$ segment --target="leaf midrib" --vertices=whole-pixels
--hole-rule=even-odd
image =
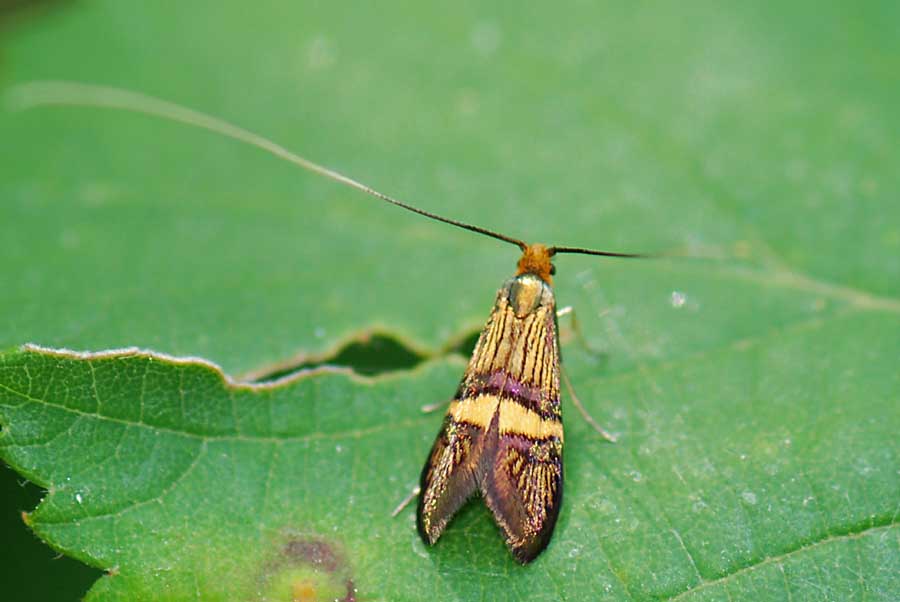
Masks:
[[[742,575],[772,564],[780,564],[784,561],[794,556],[834,542],[860,539],[874,533],[886,532],[898,526],[897,516],[895,516],[883,523],[877,523],[858,531],[852,531],[839,535],[827,535],[823,538],[806,543],[779,555],[767,557],[759,561],[737,569],[713,580],[704,580],[695,587],[687,589],[673,596],[664,598],[665,602],[676,602],[688,595],[721,584],[726,584]]]

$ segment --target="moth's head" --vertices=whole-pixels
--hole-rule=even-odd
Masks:
[[[552,284],[552,275],[555,274],[555,268],[551,260],[553,253],[552,249],[543,244],[538,243],[536,244],[528,244],[524,246],[522,255],[518,262],[517,276],[524,274],[534,274],[549,285]]]

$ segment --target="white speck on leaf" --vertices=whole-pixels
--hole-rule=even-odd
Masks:
[[[499,48],[502,41],[502,33],[499,27],[493,22],[485,21],[476,24],[473,28],[471,34],[471,42],[474,49],[483,55],[487,56],[495,53]]]
[[[337,49],[333,42],[327,36],[319,35],[312,39],[307,49],[306,56],[307,64],[309,68],[317,70],[327,69],[333,66],[337,61],[338,54]]]
[[[674,291],[671,293],[670,302],[673,308],[680,308],[684,306],[686,302],[687,298],[683,292],[678,291]]]
[[[748,504],[753,505],[757,504],[757,497],[755,493],[748,491],[746,491],[741,494],[742,499]]]
[[[465,116],[471,116],[478,112],[479,106],[480,104],[479,97],[476,91],[467,88],[459,91],[456,101],[456,109],[459,114]]]
[[[79,248],[81,243],[80,237],[77,231],[70,229],[66,229],[61,232],[59,239],[59,245],[64,250],[73,250]]]

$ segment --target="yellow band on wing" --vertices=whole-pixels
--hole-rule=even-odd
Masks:
[[[518,402],[513,400],[501,400],[494,394],[481,394],[476,397],[451,403],[448,412],[457,422],[462,422],[485,429],[488,429],[499,406],[499,434],[519,434],[530,438],[542,440],[553,437],[563,440],[563,430],[561,421],[554,419],[545,419],[535,412],[526,408]]]
[[[489,427],[497,408],[499,404],[499,399],[496,395],[488,394],[483,394],[476,397],[452,402],[447,412],[458,422],[464,422],[485,429]]]
[[[509,433],[522,435],[530,438],[542,440],[551,437],[555,437],[562,441],[563,437],[563,429],[561,421],[554,419],[545,419],[535,412],[512,400],[503,400],[500,404],[499,431],[501,435]]]

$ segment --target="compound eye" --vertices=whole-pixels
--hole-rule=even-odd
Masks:
[[[550,274],[553,275],[555,275],[556,271],[555,265],[553,265],[551,264],[550,270]]]

